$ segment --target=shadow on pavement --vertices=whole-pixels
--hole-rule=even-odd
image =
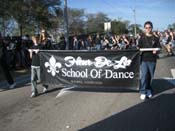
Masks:
[[[175,79],[154,79],[152,83],[153,91],[154,89],[154,94],[158,94],[165,91],[170,89],[175,88]]]
[[[115,93],[119,92],[122,93],[129,93],[127,92],[134,93],[139,91],[136,89],[128,89],[124,88],[126,89],[118,88],[109,88],[111,87],[107,88],[99,87],[100,88],[96,87],[81,87],[83,88],[79,87],[75,87],[77,88],[70,89],[70,91],[74,91],[85,92],[89,92],[104,93]]]
[[[123,111],[103,120],[88,126],[82,129],[79,130],[81,131],[171,131],[175,130],[175,112],[174,114],[175,108],[175,103],[174,105],[175,98],[175,94],[163,94],[153,99],[149,100],[130,108]]]
[[[42,95],[46,95],[53,92],[63,89],[62,87],[56,87],[52,88],[49,88],[47,92],[45,93],[39,93],[37,96],[37,97]]]
[[[175,80],[171,79],[170,80],[160,79],[155,79],[152,85],[154,89],[154,93],[157,94],[161,93],[165,91],[168,91],[168,93],[161,94],[156,97],[152,99],[147,100],[141,103],[123,111],[103,120],[88,126],[82,129],[79,130],[82,131],[166,131],[171,131],[175,130],[175,103],[174,105],[175,99],[175,94],[174,90],[175,84]]]
[[[116,87],[117,88],[109,88],[111,87],[107,88],[99,87],[100,88],[96,87],[81,87],[83,88],[79,87],[75,87],[75,88],[70,89],[70,91],[91,92],[98,92],[96,93],[100,92],[99,93],[105,92],[103,93],[118,93],[116,92],[123,93],[132,93],[139,92],[139,89],[138,88],[132,89],[122,88],[124,89],[120,88]],[[154,94],[157,94],[173,88],[175,87],[175,79],[154,79],[152,83],[153,91],[154,89]]]

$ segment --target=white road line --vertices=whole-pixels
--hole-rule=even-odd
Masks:
[[[171,69],[171,72],[174,79],[175,77],[175,69]]]
[[[171,77],[165,77],[161,78],[157,78],[159,79],[168,80],[175,80]]]
[[[71,92],[69,90],[73,89],[74,87],[75,89],[74,85],[73,87],[65,88],[60,91],[57,95],[56,98],[60,97],[69,93]]]

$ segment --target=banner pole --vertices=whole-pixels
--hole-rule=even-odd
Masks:
[[[138,50],[143,51],[160,51],[160,48],[141,48]]]

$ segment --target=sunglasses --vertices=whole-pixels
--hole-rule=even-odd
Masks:
[[[145,27],[145,29],[151,29],[151,27]]]

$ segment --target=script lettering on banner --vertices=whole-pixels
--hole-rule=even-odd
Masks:
[[[66,51],[40,51],[41,65],[41,74],[42,82],[46,84],[50,84],[55,85],[61,84],[69,86],[91,87],[104,87],[127,88],[137,88],[139,84],[139,50],[134,50],[132,51],[99,51],[95,52],[85,51],[78,51],[74,52]]]

